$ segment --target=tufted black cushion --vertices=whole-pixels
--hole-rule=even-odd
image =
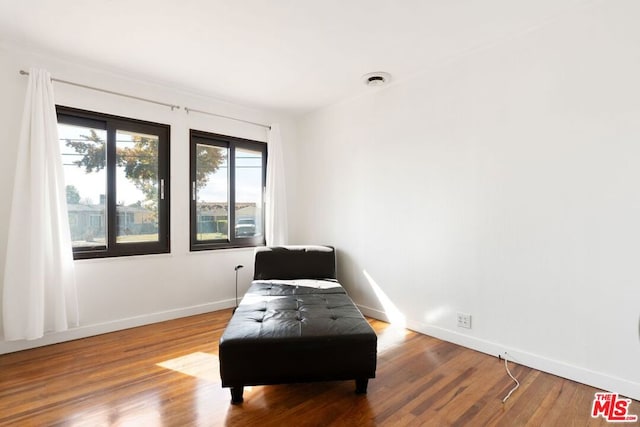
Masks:
[[[231,319],[220,340],[219,351],[222,386],[241,389],[245,385],[254,385],[314,381],[345,380],[364,380],[375,377],[376,363],[377,335],[341,287],[327,289],[325,294],[309,293],[313,288],[297,288],[304,294],[294,294],[296,287],[254,282]]]
[[[320,295],[310,294],[306,295],[253,298],[247,303],[241,304],[231,320],[222,338],[222,342],[226,346],[233,345],[237,341],[248,341],[254,339],[295,339],[299,341],[307,338],[324,337],[334,340],[348,335],[350,339],[358,338],[360,335],[371,336],[371,327],[345,293]]]

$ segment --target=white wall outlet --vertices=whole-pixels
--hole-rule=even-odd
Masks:
[[[460,313],[458,311],[457,316],[457,326],[463,328],[471,329],[471,316],[470,314]]]

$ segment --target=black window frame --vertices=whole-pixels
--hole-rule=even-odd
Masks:
[[[107,134],[106,149],[106,164],[105,168],[107,177],[106,200],[106,214],[107,244],[87,247],[73,247],[74,260],[170,253],[170,182],[169,178],[170,170],[170,125],[96,112],[56,104],[57,123],[93,127],[106,130]],[[115,139],[117,130],[136,132],[158,136],[158,241],[150,242],[133,242],[117,243],[116,156],[116,143]]]
[[[189,139],[190,151],[189,181],[190,195],[190,251],[196,251],[237,248],[261,246],[265,246],[265,201],[264,197],[266,184],[267,154],[268,156],[267,144],[263,142],[226,135],[190,129],[190,135]],[[196,180],[196,148],[198,144],[208,145],[218,147],[228,148],[228,182],[228,200],[227,239],[211,240],[197,240],[197,205],[195,184]],[[262,152],[262,214],[261,218],[263,231],[261,235],[250,237],[235,237],[235,230],[235,216],[235,152],[236,148]]]

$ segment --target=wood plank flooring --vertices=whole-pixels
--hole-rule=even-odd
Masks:
[[[229,390],[220,387],[217,342],[231,315],[230,309],[49,346],[0,356],[0,425],[33,426],[252,426],[404,426],[408,425],[447,426],[595,426],[608,424],[602,418],[592,419],[589,414],[596,389],[521,366],[511,364],[511,372],[521,381],[521,386],[504,405],[500,401],[514,385],[497,358],[370,319],[379,337],[377,378],[370,381],[367,396],[355,395],[353,381],[340,382],[252,387],[245,388],[243,405],[231,406]],[[640,415],[640,403],[633,401],[629,413]]]

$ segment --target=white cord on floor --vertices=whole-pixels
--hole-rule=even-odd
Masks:
[[[505,363],[505,367],[506,371],[511,379],[516,383],[515,387],[509,391],[509,392],[504,398],[502,401],[503,404],[507,401],[514,391],[518,389],[520,385],[520,384],[516,378],[512,375],[508,367],[507,353],[505,351],[504,357]]]

